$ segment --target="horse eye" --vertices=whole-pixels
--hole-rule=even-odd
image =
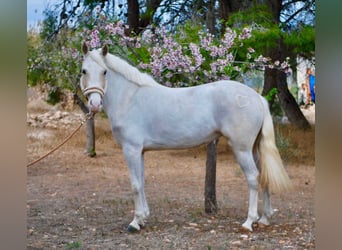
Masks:
[[[86,75],[84,74],[86,74],[86,70],[84,68],[82,71],[82,74]]]
[[[106,75],[107,74],[107,70],[105,70],[103,74]]]

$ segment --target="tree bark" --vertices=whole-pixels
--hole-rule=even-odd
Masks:
[[[216,213],[218,208],[217,206],[216,193],[216,146],[218,142],[218,138],[208,144],[207,147],[206,173],[205,180],[205,213],[209,214]]]
[[[304,129],[302,130],[308,129],[311,127],[309,123],[301,111],[295,99],[291,93],[290,92],[287,86],[286,76],[284,72],[278,71],[276,72],[277,78],[277,82],[278,96],[281,107],[284,109],[285,113],[289,120],[291,124],[293,124],[300,129]]]
[[[288,118],[290,123],[294,125],[300,129],[307,129],[311,127],[309,123],[300,109],[295,99],[289,90],[287,85],[287,81],[285,72],[277,69],[266,69],[264,75],[264,86],[263,90],[262,95],[267,95],[272,88],[277,88],[277,96],[279,100],[280,105]],[[277,40],[277,46],[268,50],[268,57],[272,58],[272,61],[277,61],[277,60],[281,62],[285,60],[288,54],[287,49],[284,44],[281,37]],[[270,106],[272,106],[274,102],[273,97],[269,102]]]
[[[215,1],[213,0],[209,0],[207,4],[207,8],[206,19],[206,25],[208,29],[211,34],[215,34],[216,33],[215,24],[215,19],[216,21],[215,14]]]
[[[138,34],[145,28],[152,23],[153,17],[157,9],[162,1],[160,0],[152,0],[146,1],[145,6],[145,12],[141,13],[140,12],[140,8],[139,1],[137,0],[128,0],[127,3],[128,5],[127,20],[129,28],[128,33],[130,33],[126,35],[130,35],[132,31],[136,35]]]
[[[85,154],[91,157],[92,157],[96,156],[95,145],[95,121],[93,115],[91,118],[86,120],[86,143]],[[84,114],[88,114],[89,113],[89,109],[88,108],[77,94],[75,92],[74,96],[73,96],[76,103],[81,109]]]
[[[266,68],[264,74],[264,84],[263,88],[262,95],[265,96],[274,88],[277,88],[277,81],[276,70]],[[268,99],[269,105],[271,107],[273,106],[275,98],[275,95]]]
[[[162,1],[163,0],[148,0],[150,1],[146,1],[146,11],[140,15],[140,21],[139,26],[140,24],[140,30],[139,32],[143,30],[145,28],[152,23],[154,14],[160,5]]]
[[[91,157],[95,157],[96,156],[95,145],[95,123],[94,116],[91,117],[91,118],[86,121],[86,139],[87,137],[86,143],[85,154]]]
[[[134,32],[136,34],[140,33],[139,32],[139,4],[138,0],[128,0],[127,2],[128,6],[127,15],[127,21],[129,28],[128,33],[130,33],[126,35],[128,35],[132,32]]]

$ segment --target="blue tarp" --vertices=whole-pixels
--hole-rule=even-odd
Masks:
[[[310,85],[311,99],[314,103],[315,101],[315,86],[314,88],[315,84],[315,76],[313,75],[309,75],[309,83]]]

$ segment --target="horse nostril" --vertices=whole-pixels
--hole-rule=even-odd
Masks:
[[[101,108],[103,105],[103,101],[101,100],[95,101],[91,99],[89,101],[89,106],[93,108],[97,107],[95,108]]]

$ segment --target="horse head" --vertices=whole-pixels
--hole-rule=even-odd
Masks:
[[[107,44],[101,49],[89,51],[88,47],[84,41],[82,46],[82,50],[84,54],[84,58],[81,71],[82,75],[80,79],[80,86],[82,91],[84,95],[88,100],[88,107],[91,113],[96,113],[102,110],[103,104],[103,97],[105,93],[107,86],[107,67],[104,61],[104,57],[108,54],[108,49]]]

